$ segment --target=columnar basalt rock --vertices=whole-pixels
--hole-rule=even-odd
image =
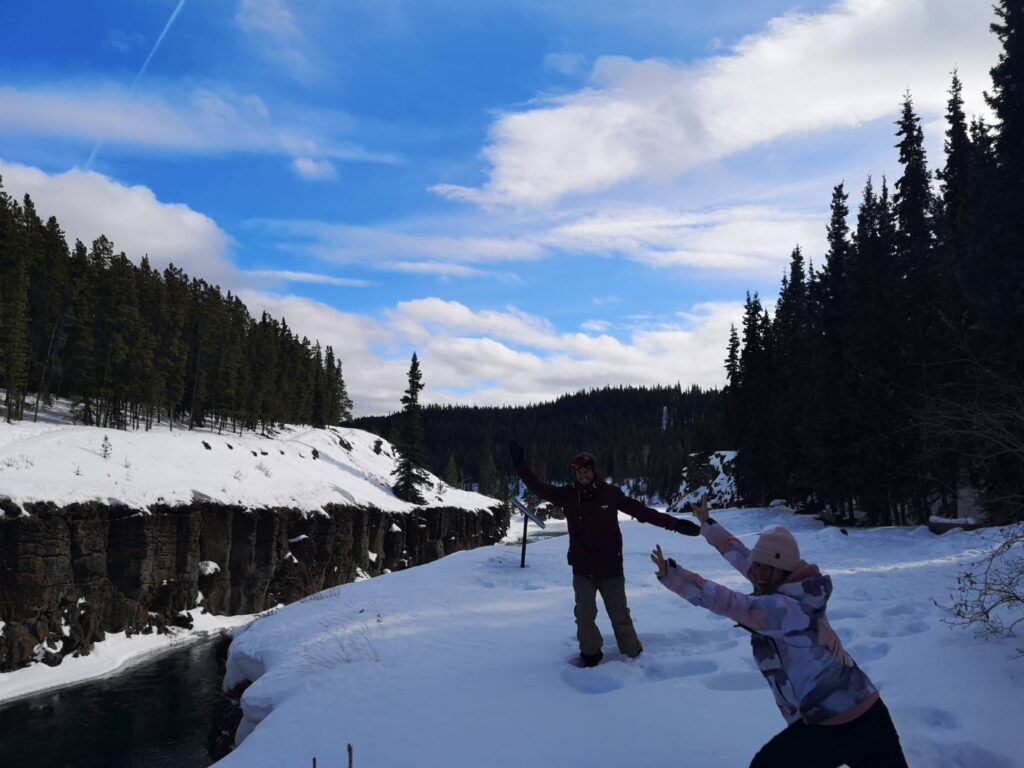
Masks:
[[[229,615],[256,613],[356,579],[360,572],[372,576],[429,562],[447,554],[500,541],[509,527],[508,515],[498,507],[483,512],[452,508],[425,508],[406,513],[386,512],[378,509],[333,505],[311,512],[278,508],[251,510],[199,500],[187,506],[155,506],[145,511],[93,502],[58,507],[50,503],[27,504],[24,509],[5,501],[0,508],[0,672],[13,670],[36,660],[56,665],[65,655],[86,653],[109,632],[147,633],[166,630],[168,626],[191,626],[188,611],[200,610]]]

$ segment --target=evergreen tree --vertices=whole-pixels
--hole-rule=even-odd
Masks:
[[[29,291],[26,245],[23,229],[24,223],[24,211],[12,198],[0,190],[0,260],[0,276],[3,287],[3,303],[0,307],[0,316],[2,331],[4,374],[1,381],[5,389],[5,402],[6,419],[8,423],[22,419],[28,384],[29,359],[28,355]]]
[[[490,441],[486,440],[483,446],[478,467],[478,492],[487,496],[495,496],[498,491],[498,483],[497,468],[494,460]]]
[[[740,355],[740,379],[742,383],[740,401],[741,422],[744,429],[737,444],[738,454],[736,462],[737,485],[741,496],[753,503],[766,504],[772,485],[770,459],[770,415],[766,406],[771,400],[771,358],[770,319],[760,303],[759,295],[747,295],[742,326],[742,349]]]
[[[403,406],[399,439],[395,446],[398,453],[398,461],[394,474],[396,479],[393,489],[397,497],[411,503],[418,504],[425,503],[420,489],[427,484],[427,479],[422,467],[425,462],[425,440],[419,396],[424,386],[417,356],[413,353],[408,374],[408,386],[401,400]]]
[[[726,440],[728,445],[736,445],[741,429],[739,417],[739,400],[741,384],[740,375],[740,343],[735,324],[730,324],[730,332],[725,363],[727,382],[722,394],[725,413],[725,422]]]
[[[449,457],[445,472],[445,481],[450,487],[457,488],[461,487],[461,483],[458,468],[453,454],[449,454]]]
[[[351,420],[353,403],[348,394],[342,371],[342,364],[340,360],[336,360],[332,348],[327,346],[327,377],[331,391],[331,405],[329,413],[330,423],[337,425]]]
[[[991,69],[992,89],[984,97],[996,116],[995,137],[995,172],[991,180],[995,193],[990,200],[991,210],[985,222],[992,228],[986,245],[992,250],[988,297],[991,308],[992,354],[1003,362],[1001,366],[1013,377],[1024,376],[1024,218],[1019,214],[1024,200],[1024,9],[1019,0],[999,0],[994,7],[999,20],[990,26],[1002,45],[997,64]]]
[[[59,392],[69,396],[81,422],[87,425],[95,424],[96,373],[94,329],[95,325],[95,295],[93,271],[86,246],[78,239],[72,251],[70,269],[70,293],[67,305],[67,328],[68,338],[64,368],[65,374]]]
[[[853,248],[850,238],[848,197],[843,183],[833,187],[829,222],[826,228],[828,248],[821,274],[816,276],[809,300],[810,325],[814,328],[813,337],[816,341],[808,394],[807,420],[802,431],[810,460],[809,474],[818,497],[833,509],[842,509],[851,488],[845,458],[853,431],[849,416],[849,408],[852,397],[849,376],[849,333],[859,310],[851,294]]]
[[[941,295],[947,317],[952,325],[959,329],[962,322],[960,300],[959,276],[977,214],[975,208],[977,187],[969,129],[963,108],[962,85],[958,73],[954,70],[946,112],[947,127],[944,144],[946,165],[936,174],[940,181],[942,208],[941,237],[943,262],[942,271],[943,284]]]

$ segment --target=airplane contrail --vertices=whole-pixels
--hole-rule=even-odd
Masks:
[[[187,0],[180,0],[169,18],[146,59],[133,81],[130,91],[130,93],[134,93],[139,82],[147,68],[173,23],[183,8]],[[94,147],[85,165],[85,170],[89,170],[104,142],[101,138]]]

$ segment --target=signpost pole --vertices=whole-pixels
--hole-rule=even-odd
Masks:
[[[525,569],[526,549],[528,524],[530,519],[542,529],[546,527],[543,521],[537,517],[523,504],[517,498],[511,498],[512,505],[523,514],[524,523],[521,560],[520,567]]]
[[[521,559],[520,567],[525,569],[527,537],[527,533],[529,518],[525,515],[523,517],[524,523],[522,542]]]

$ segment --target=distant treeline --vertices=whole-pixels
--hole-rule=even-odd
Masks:
[[[119,428],[150,428],[156,423],[187,418],[188,424],[223,429],[264,429],[276,423],[336,424],[351,416],[351,403],[343,380],[341,363],[330,349],[293,334],[285,322],[264,314],[256,321],[239,298],[171,266],[159,273],[144,256],[137,267],[103,235],[88,248],[79,240],[71,250],[55,217],[42,222],[29,195],[20,204],[0,188],[0,378],[7,422],[33,417],[40,402],[54,397],[71,398],[76,418],[83,423]]]
[[[513,407],[477,407],[427,406],[422,409],[427,468],[450,483],[503,498],[514,475],[507,456],[507,441],[514,438],[525,446],[528,462],[538,475],[557,483],[570,481],[569,461],[576,453],[587,449],[599,458],[599,471],[621,482],[632,480],[634,494],[666,498],[677,491],[691,452],[720,449],[726,440],[719,391],[666,386],[662,387],[605,387],[563,396],[550,403]],[[396,441],[399,415],[357,418],[351,424]]]
[[[865,183],[853,228],[848,223],[847,193],[842,183],[833,189],[827,251],[819,269],[809,268],[797,247],[772,317],[757,297],[748,295],[742,329],[730,339],[724,396],[729,445],[739,449],[736,465],[740,494],[753,503],[779,496],[827,507],[846,520],[858,509],[872,522],[916,523],[932,513],[956,513],[963,488],[977,489],[997,519],[1024,519],[1024,3],[998,2],[999,23],[992,27],[1004,46],[986,98],[997,120],[994,126],[965,116],[958,76],[954,73],[947,106],[944,165],[933,173],[927,165],[921,126],[908,93],[896,129],[902,174],[891,190],[885,179]]]

